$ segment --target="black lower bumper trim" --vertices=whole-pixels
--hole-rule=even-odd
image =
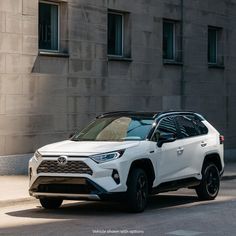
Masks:
[[[38,177],[29,190],[31,192],[33,192],[38,193],[36,192],[45,193],[54,193],[73,194],[81,194],[102,195],[107,193],[107,191],[89,179],[88,178],[74,177],[60,177],[44,176],[40,176],[42,177]]]

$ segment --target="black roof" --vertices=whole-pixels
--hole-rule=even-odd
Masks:
[[[200,116],[198,117],[202,117],[202,116],[194,112],[190,111],[174,111],[170,110],[172,111],[117,111],[105,113],[101,115],[100,114],[97,118],[107,117],[116,116],[137,116],[141,117],[150,118],[154,119],[160,116],[163,116],[169,114],[192,114]]]
[[[138,116],[150,118],[155,118],[159,112],[151,112],[147,111],[149,112],[143,111],[117,111],[113,112],[110,112],[102,114],[103,115],[98,116],[99,118],[103,117],[118,116]]]

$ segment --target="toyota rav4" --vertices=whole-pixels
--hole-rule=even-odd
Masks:
[[[47,209],[59,208],[64,200],[120,200],[126,203],[129,209],[134,212],[141,212],[145,209],[149,195],[178,190],[180,188],[194,188],[200,200],[211,200],[215,199],[219,191],[221,177],[224,171],[223,148],[224,137],[208,122],[199,114],[192,112],[120,112],[105,113],[99,116],[80,132],[76,133],[68,140],[48,145],[37,150],[29,163],[29,169],[30,185],[29,192],[31,196],[38,198],[42,206]]]

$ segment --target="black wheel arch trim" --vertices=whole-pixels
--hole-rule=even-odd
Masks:
[[[222,163],[222,161],[219,154],[217,153],[209,153],[211,154],[207,154],[204,158],[202,165],[201,173],[202,173],[203,167],[205,164],[206,163],[211,163],[215,164],[218,169],[221,176],[222,176],[224,171]]]
[[[156,177],[156,175],[154,167],[152,161],[148,158],[141,158],[143,159],[138,159],[133,161],[130,166],[126,183],[127,185],[131,171],[135,168],[139,168],[145,171],[146,175],[147,175],[149,188],[149,192],[151,192],[153,183]]]

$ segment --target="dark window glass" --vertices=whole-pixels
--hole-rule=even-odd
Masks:
[[[174,118],[170,116],[170,117],[163,118],[160,122],[157,128],[157,131],[160,133],[171,133],[175,134],[176,138],[177,137],[177,133],[176,126],[174,120]]]
[[[58,50],[58,5],[47,3],[39,3],[39,49],[50,50]]]
[[[194,122],[196,126],[196,128],[197,128],[200,135],[203,135],[208,133],[208,129],[207,128],[199,119],[195,119]]]
[[[163,24],[163,58],[165,59],[174,60],[174,47],[175,39],[174,41],[175,33],[175,23],[173,22],[164,21]]]
[[[182,136],[185,137],[191,137],[199,135],[199,133],[195,126],[194,121],[192,116],[177,116],[176,119],[179,125],[179,127],[181,131]]]
[[[218,30],[213,28],[208,28],[208,61],[209,63],[213,63],[213,64],[217,63],[217,36]]]
[[[152,127],[154,120],[152,119],[147,119],[140,117],[129,117],[125,116],[123,117],[113,117],[103,118],[97,119],[89,125],[82,131],[74,136],[73,140],[76,141],[116,141],[137,140],[144,140],[149,133]]]
[[[108,54],[111,55],[115,55],[122,56],[123,52],[123,16],[122,14],[112,13],[108,13]]]

